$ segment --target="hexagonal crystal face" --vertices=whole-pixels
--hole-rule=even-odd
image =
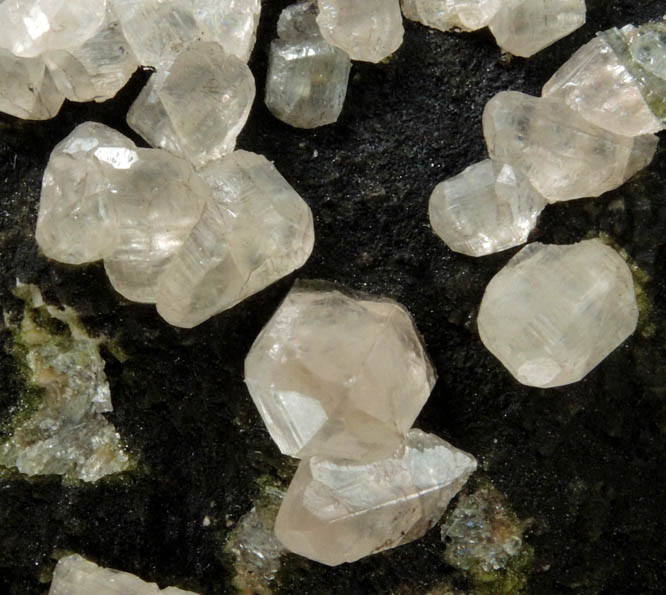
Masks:
[[[413,423],[432,390],[435,376],[411,317],[403,307],[391,301],[352,297],[332,288],[316,290],[297,285],[289,294],[252,346],[245,363],[246,384],[273,438],[283,453],[298,457],[317,455],[358,460],[367,460],[388,456],[393,452]]]

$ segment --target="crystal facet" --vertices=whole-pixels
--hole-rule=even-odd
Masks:
[[[336,122],[341,111],[346,94],[351,65],[351,61],[345,52],[332,46],[321,37],[315,21],[316,13],[315,5],[309,2],[289,6],[283,12],[280,19],[281,39],[272,42],[266,86],[266,103],[271,112],[279,119],[295,127],[312,128]]]
[[[495,162],[489,159],[469,167],[456,176],[439,184],[432,193],[429,205],[430,222],[434,230],[452,250],[472,256],[480,256],[504,250],[524,243],[537,221],[538,216],[547,203],[544,197],[539,194],[522,174],[509,165]]]
[[[491,21],[489,27],[501,48],[517,56],[528,57],[543,49],[577,29],[585,23],[586,13],[585,0],[503,0],[498,11]]]
[[[60,559],[55,569],[49,595],[198,595],[193,592],[171,587],[162,590],[154,583],[147,583],[134,575],[126,572],[101,567],[85,559],[76,553]]]
[[[245,362],[245,380],[251,395],[271,435],[283,453],[297,457],[314,456],[338,457],[359,460],[390,456],[411,426],[429,396],[435,381],[435,376],[411,317],[403,307],[391,301],[348,296],[335,289],[318,290],[297,286],[289,294],[254,342]]]
[[[221,46],[214,42],[197,42],[179,54],[174,63],[165,70],[154,74],[129,111],[127,119],[129,125],[152,145],[186,157],[198,168],[212,160],[218,159],[234,149],[236,140],[248,117],[255,94],[254,78],[247,65],[235,56],[226,54]]]
[[[301,462],[289,488],[276,520],[275,531],[278,538],[289,550],[317,561],[333,566],[404,544],[422,536],[438,521],[450,501],[462,487],[478,465],[473,457],[433,435],[411,429],[406,438],[406,444],[385,459],[366,464],[349,461],[315,457],[305,459]]]
[[[483,116],[484,134],[491,158],[508,163],[523,171],[534,187],[550,202],[600,195],[619,186],[641,169],[648,165],[654,156],[659,138],[653,135],[631,137],[619,135],[594,125],[556,99],[544,98],[539,99],[517,92],[506,91],[498,94],[486,104]]]
[[[489,283],[482,301],[478,317],[479,334],[484,344],[522,384],[545,388],[568,384],[580,380],[635,331],[638,317],[638,311],[631,272],[626,263],[613,249],[595,239],[571,245],[544,245],[536,242],[522,249]]]
[[[343,50],[354,60],[378,62],[389,56],[399,48],[402,43],[404,31],[399,0],[341,0],[318,0],[319,13],[317,20],[322,35],[330,44]]]
[[[402,9],[406,18],[443,31],[447,31],[453,28],[460,28],[466,30],[476,30],[488,25],[500,8],[502,0],[402,0]]]
[[[158,312],[171,324],[183,327],[195,326],[215,314],[232,306],[303,265],[312,251],[314,236],[312,215],[308,206],[265,157],[244,151],[237,151],[221,160],[211,163],[199,173],[212,189],[212,198],[208,201],[198,222],[185,242],[160,279],[157,301]]]

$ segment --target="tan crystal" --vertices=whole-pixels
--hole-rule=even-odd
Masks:
[[[438,521],[450,501],[462,487],[478,465],[473,457],[435,436],[418,430],[411,430],[406,437],[406,444],[385,459],[370,463],[361,463],[317,457],[304,459],[300,464],[286,495],[277,517],[275,527],[276,537],[291,551],[316,561],[333,566],[401,545],[421,537]]]
[[[491,281],[486,289],[478,316],[478,330],[483,343],[521,383],[544,388],[559,386],[579,381],[634,332],[639,317],[631,272],[626,263],[613,249],[595,239],[571,245],[544,245],[536,242],[522,249]]]
[[[387,456],[393,452],[413,423],[432,390],[435,376],[411,317],[403,307],[391,301],[349,296],[332,288],[310,289],[304,286],[295,286],[255,341],[245,361],[245,380],[251,395],[272,437],[282,452],[295,457],[322,456],[365,460]]]

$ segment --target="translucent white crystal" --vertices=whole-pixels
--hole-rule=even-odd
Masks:
[[[277,517],[275,527],[276,536],[289,550],[311,559],[333,566],[404,544],[422,536],[438,521],[450,501],[462,487],[478,465],[473,457],[435,436],[418,430],[411,430],[406,437],[406,444],[388,458],[371,463],[360,464],[349,461],[316,457],[305,459],[301,462],[288,490]]]
[[[664,126],[651,110],[643,97],[639,84],[603,36],[598,36],[580,48],[551,78],[543,87],[542,95],[560,101],[592,123],[615,133],[630,136],[658,132]]]
[[[399,48],[402,43],[404,31],[399,0],[341,0],[318,0],[319,13],[317,20],[322,35],[330,44],[343,50],[354,60],[378,62],[389,56]]]
[[[658,140],[653,134],[631,137],[619,135],[594,125],[556,99],[531,97],[522,93],[507,91],[498,94],[486,104],[483,116],[484,134],[491,158],[508,163],[524,172],[534,187],[551,202],[599,195],[620,185],[641,169],[649,164],[654,155]]]
[[[272,42],[269,57],[269,65],[266,84],[266,105],[277,118],[295,127],[312,128],[336,122],[344,105],[351,65],[351,61],[345,52],[332,46],[322,38],[316,24],[316,11],[313,3],[300,3],[284,9],[280,19],[283,38]],[[313,31],[309,36],[306,31]]]
[[[434,231],[452,250],[473,256],[480,256],[500,251],[524,243],[535,226],[540,213],[547,203],[544,197],[536,191],[522,173],[507,164],[498,163],[488,159],[469,167],[459,174],[439,184],[432,193],[429,205],[430,221]]]
[[[60,109],[65,98],[58,90],[42,59],[38,58],[19,58],[7,50],[0,49],[0,107],[0,111],[20,118],[34,120],[42,120],[54,117]]]
[[[498,11],[491,21],[489,27],[501,48],[517,56],[528,57],[543,49],[577,29],[585,23],[586,15],[585,0],[503,0]]]
[[[6,442],[0,446],[0,465],[17,468],[20,472],[29,475],[57,474],[89,482],[96,481],[104,476],[126,470],[130,464],[115,428],[102,414],[113,410],[109,386],[104,371],[105,363],[99,351],[100,340],[89,337],[75,313],[70,308],[60,309],[44,305],[39,289],[29,285],[18,287],[17,294],[26,301],[26,312],[20,328],[16,333],[16,341],[25,349],[30,385],[41,392],[41,399],[28,419],[16,426]],[[51,334],[47,326],[38,322],[53,319],[67,324],[69,334]]]
[[[638,317],[638,311],[631,272],[625,262],[614,250],[595,239],[571,245],[544,245],[536,242],[522,249],[489,283],[482,301],[478,317],[479,334],[484,344],[522,384],[544,388],[568,384],[580,380],[635,331]]]
[[[265,157],[244,151],[237,151],[219,161],[211,163],[199,173],[212,189],[212,196],[191,233],[160,279],[157,300],[157,311],[171,324],[183,327],[192,327],[221,311],[227,309],[303,265],[310,255],[314,241],[312,214],[308,206]]]
[[[109,7],[104,25],[81,46],[67,50],[55,50],[46,52],[43,57],[51,72],[58,90],[70,100],[84,102],[93,100],[104,101],[113,97],[127,82],[139,65],[128,43],[125,39],[116,18]]]
[[[298,457],[318,455],[363,460],[391,455],[410,428],[428,397],[435,382],[435,376],[411,317],[403,307],[392,301],[350,297],[334,289],[319,290],[296,286],[290,293],[255,341],[245,361],[245,380],[251,395],[271,435],[283,453]]]
[[[165,70],[154,74],[129,111],[127,118],[129,125],[152,145],[186,157],[196,166],[200,167],[233,151],[237,137],[247,120],[255,94],[254,78],[247,65],[235,56],[226,54],[219,44],[212,42],[197,42],[179,54],[174,63]]]
[[[467,30],[476,30],[488,25],[500,8],[502,0],[402,0],[402,10],[406,18],[443,31],[447,31],[455,27]]]
[[[101,567],[85,559],[76,553],[60,559],[55,569],[49,595],[167,595],[198,595],[193,592],[171,587],[162,590],[154,583],[147,583],[134,575],[126,572]]]
[[[632,27],[627,33],[630,53],[634,61],[642,67],[661,79],[666,79],[666,23],[653,23],[636,29]]]
[[[9,50],[17,56],[28,57],[35,57],[48,50],[76,48],[92,37],[102,25],[106,11],[106,0],[3,0],[0,4],[0,47]]]

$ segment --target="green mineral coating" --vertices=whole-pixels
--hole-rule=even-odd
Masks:
[[[472,568],[467,576],[471,586],[471,595],[526,595],[530,592],[530,578],[534,569],[534,552],[530,545],[524,545],[521,551],[515,556],[511,558],[506,568],[489,572],[485,571],[479,566]]]

